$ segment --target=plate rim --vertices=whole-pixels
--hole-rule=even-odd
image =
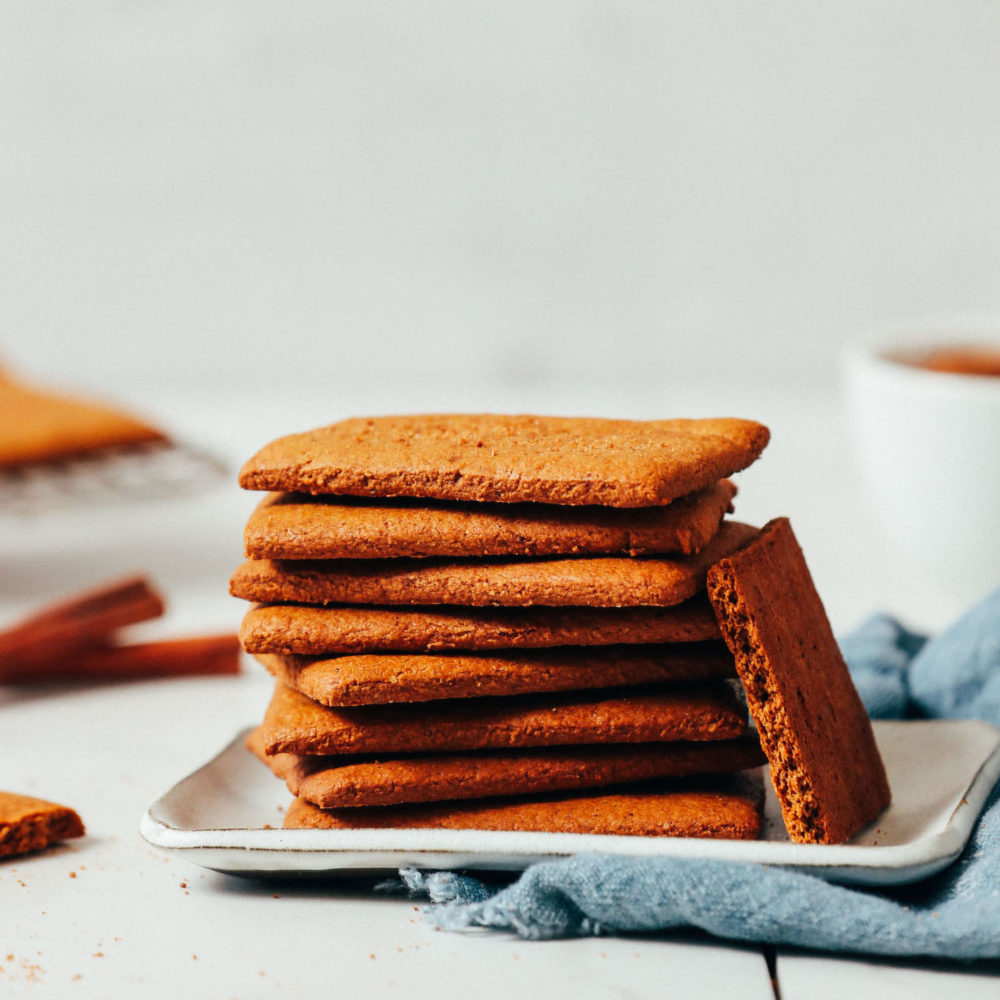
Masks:
[[[898,845],[797,844],[786,841],[715,841],[708,839],[532,832],[410,829],[304,830],[258,827],[228,828],[172,826],[162,815],[168,799],[235,750],[252,727],[243,728],[214,756],[174,784],[144,811],[138,830],[146,843],[218,871],[241,875],[294,874],[295,868],[266,869],[256,862],[265,857],[327,860],[327,865],[312,865],[300,871],[316,876],[359,873],[360,869],[394,871],[404,858],[423,858],[425,867],[453,867],[456,855],[471,859],[461,867],[498,870],[583,853],[612,853],[635,858],[696,857],[778,866],[840,881],[895,884],[922,879],[947,866],[961,854],[990,792],[1000,776],[1000,729],[980,720],[874,720],[875,727],[922,726],[946,723],[986,732],[993,738],[974,772],[970,772],[961,797],[939,832]],[[255,860],[251,865],[225,866],[196,856],[230,851]],[[344,863],[382,856],[382,862],[362,865]],[[486,864],[486,858],[503,858],[507,864]],[[730,857],[733,847],[746,857]],[[387,863],[385,854],[397,859]]]

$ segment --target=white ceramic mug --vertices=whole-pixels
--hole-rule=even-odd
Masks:
[[[876,525],[898,552],[901,566],[919,577],[915,582],[943,596],[960,610],[1000,585],[1000,376],[943,373],[919,367],[933,348],[980,344],[1000,350],[1000,321],[992,323],[934,325],[918,335],[887,336],[879,345],[856,343],[849,348],[846,361],[847,405],[862,478]]]

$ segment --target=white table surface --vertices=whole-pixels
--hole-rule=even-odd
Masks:
[[[686,934],[531,943],[498,933],[436,933],[407,899],[375,894],[368,883],[268,884],[214,874],[150,848],[138,837],[137,824],[148,803],[222,747],[236,730],[260,718],[270,690],[262,671],[248,662],[242,676],[35,689],[0,688],[0,787],[71,804],[82,813],[89,835],[52,851],[0,863],[0,997],[143,997],[246,998],[334,991],[342,996],[483,996],[774,997],[775,993],[764,951]],[[875,608],[892,609],[914,624],[937,629],[959,606],[903,570],[864,518],[833,389],[807,394],[785,386],[675,386],[646,382],[628,387],[527,385],[311,386],[133,386],[122,395],[182,435],[211,447],[235,466],[268,438],[354,413],[460,409],[526,410],[644,416],[733,414],[758,417],[772,425],[773,440],[760,463],[741,477],[736,515],[757,523],[779,514],[790,514],[836,629],[847,630]],[[136,630],[142,636],[236,630],[242,605],[226,595],[227,575],[240,559],[240,531],[254,499],[226,482],[198,497],[76,509],[0,522],[0,620],[7,621],[45,600],[136,570],[146,571],[162,586],[170,603],[167,618]],[[932,997],[952,988],[972,998],[1000,995],[996,968],[933,967],[925,963],[884,963],[779,950],[769,955],[782,998],[862,995]]]

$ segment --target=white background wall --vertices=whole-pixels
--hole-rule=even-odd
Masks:
[[[104,0],[88,4],[0,3],[0,358],[58,381],[111,387],[123,380],[229,374],[250,380],[320,377],[335,382],[436,375],[509,381],[746,378],[821,381],[846,336],[904,318],[1000,307],[1000,5],[989,2],[621,2],[394,3]]]

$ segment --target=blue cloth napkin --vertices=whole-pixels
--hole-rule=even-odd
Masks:
[[[916,885],[881,891],[835,885],[813,876],[760,865],[705,860],[584,855],[533,865],[514,883],[499,890],[457,873],[405,870],[400,873],[406,887],[438,904],[429,913],[441,928],[491,927],[538,939],[613,932],[648,932],[680,927],[698,927],[722,938],[894,956],[930,956],[955,959],[1000,959],[1000,785],[994,791],[962,856],[945,871]],[[841,642],[860,693],[873,716],[878,718],[929,717],[980,718],[1000,727],[1000,593],[999,589],[944,633],[928,641],[883,615],[872,619]]]

